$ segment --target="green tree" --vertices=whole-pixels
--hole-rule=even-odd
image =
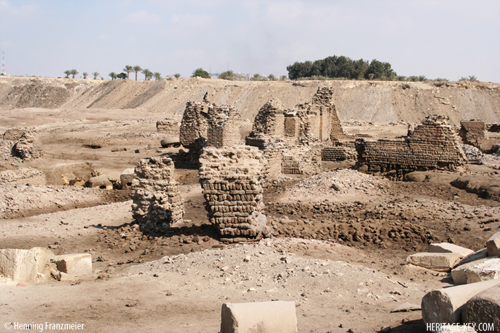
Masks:
[[[174,77],[178,80],[181,76],[181,74],[177,73],[173,75],[175,76]]]
[[[277,80],[275,76],[272,74],[271,73],[268,77],[269,80],[272,81],[276,81]]]
[[[138,72],[142,71],[143,69],[142,70],[141,66],[137,66],[139,65],[135,66],[134,65],[133,70],[135,73],[135,79],[137,82],[137,76]]]
[[[65,70],[67,71],[64,71],[65,76],[66,74],[65,78],[69,78],[69,75],[71,75],[71,71],[69,70]]]
[[[224,72],[219,75],[219,79],[230,80],[234,80],[234,74],[232,70],[229,70]]]
[[[153,72],[152,72],[148,69],[143,69],[141,73],[143,73],[145,77],[145,80],[150,80],[153,76]]]
[[[200,77],[210,79],[210,77],[209,73],[201,68],[198,68],[193,72],[192,77]]]
[[[111,72],[110,74],[109,72],[109,75],[113,81],[114,80],[117,78],[117,74],[115,72]]]
[[[70,72],[70,73],[72,76],[72,78],[75,78],[75,74],[76,75],[80,73],[75,69],[72,69]]]
[[[116,75],[116,77],[120,79],[127,79],[128,75],[124,72],[122,72]]]
[[[99,75],[99,73],[97,72],[96,72],[92,73],[92,74],[94,78],[95,81]]]
[[[88,73],[87,72],[83,72],[83,78],[86,79],[88,75]]]
[[[288,78],[287,77],[286,75],[282,75],[281,77],[280,75],[280,80],[283,81],[284,81]]]
[[[155,73],[153,74],[155,78],[155,80],[161,80],[161,73],[157,72],[153,72]]]
[[[123,71],[127,73],[127,79],[129,79],[129,74],[134,71],[134,70],[133,66],[127,65],[126,65],[123,70]]]

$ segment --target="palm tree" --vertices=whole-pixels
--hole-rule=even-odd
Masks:
[[[99,75],[99,73],[97,72],[96,72],[92,73],[92,74],[94,78],[95,81]]]
[[[161,80],[161,74],[158,72],[154,72],[155,81],[156,80]]]
[[[123,70],[123,71],[127,73],[127,79],[129,79],[129,75],[131,71],[132,73],[134,70],[134,68],[132,66],[128,65],[127,64]]]
[[[139,65],[135,66],[134,65],[133,70],[135,73],[135,79],[137,82],[137,73],[141,71],[142,71],[142,70],[141,66],[137,66]]]
[[[69,78],[69,75],[71,75],[71,71],[69,70],[65,70],[67,71],[64,71],[65,76],[66,74],[65,78]]]
[[[175,74],[174,75],[177,80],[180,78],[181,74],[177,73]]]
[[[117,78],[117,74],[115,72],[111,72],[110,74],[109,72],[109,75],[111,78],[113,80]]]
[[[83,78],[86,79],[88,75],[88,73],[87,72],[83,72]]]
[[[143,69],[142,72],[145,76],[145,80],[149,80],[153,75],[153,73],[148,69]]]
[[[70,72],[70,73],[72,76],[72,78],[75,78],[75,74],[76,75],[80,73],[75,69],[72,69]]]

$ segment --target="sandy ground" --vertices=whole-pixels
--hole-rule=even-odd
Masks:
[[[277,300],[295,300],[300,332],[374,332],[389,326],[392,332],[425,332],[420,311],[391,313],[396,306],[406,302],[418,304],[427,291],[452,284],[448,275],[406,265],[405,259],[408,254],[426,250],[427,242],[448,241],[477,250],[483,247],[486,239],[500,228],[500,202],[482,198],[449,185],[451,181],[462,175],[479,175],[499,181],[498,169],[484,165],[470,166],[456,172],[429,172],[418,182],[393,182],[347,170],[337,170],[340,164],[325,163],[325,175],[288,178],[266,190],[265,199],[270,222],[275,229],[275,237],[255,243],[228,246],[219,242],[217,234],[207,220],[196,169],[176,169],[186,209],[185,221],[165,235],[145,235],[134,227],[128,191],[94,190],[70,187],[64,182],[77,178],[88,179],[93,169],[117,179],[123,170],[135,166],[140,158],[172,154],[179,150],[160,148],[161,135],[155,129],[156,118],[147,113],[138,115],[136,110],[87,110],[80,112],[65,110],[25,109],[4,112],[1,126],[9,127],[21,121],[39,128],[46,157],[26,163],[11,161],[0,163],[0,172],[30,167],[44,174],[24,170],[25,178],[6,174],[0,187],[4,207],[0,222],[0,248],[48,247],[56,254],[88,252],[92,253],[94,273],[76,282],[59,282],[54,280],[22,286],[6,283],[0,285],[0,322],[39,323],[83,323],[85,332],[219,332],[221,305],[225,302],[247,302]],[[366,133],[381,137],[396,137],[405,133],[406,125],[356,124],[345,128],[350,133]],[[381,240],[371,235],[370,231],[393,227],[397,236]],[[314,197],[314,190],[323,185],[323,196]],[[89,143],[99,142],[101,148],[91,149]]]

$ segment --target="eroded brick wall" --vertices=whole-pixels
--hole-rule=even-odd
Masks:
[[[406,172],[417,170],[440,169],[454,169],[458,166],[464,164],[466,159],[462,149],[460,139],[455,131],[447,122],[447,117],[433,115],[426,118],[423,123],[417,126],[411,136],[407,138],[397,139],[392,140],[388,139],[374,140],[360,139],[356,140],[356,148],[358,152],[358,165],[363,169],[369,172],[380,172],[384,173],[396,171],[399,177]]]
[[[267,225],[267,219],[263,212],[263,192],[262,183],[265,166],[265,160],[262,153],[257,147],[243,146],[235,146],[227,148],[221,148],[205,147],[200,158],[199,176],[209,213],[209,218],[212,224],[216,225],[221,236],[221,240],[227,242],[240,242],[252,238],[270,235],[272,231]]]
[[[183,221],[184,209],[183,201],[178,188],[178,184],[175,180],[174,175],[174,164],[170,158],[166,157],[150,157],[152,158],[141,159],[135,169],[136,178],[132,182],[132,188],[134,191],[132,208],[133,216],[139,224],[141,229],[146,232],[163,233],[173,224],[178,223]]]

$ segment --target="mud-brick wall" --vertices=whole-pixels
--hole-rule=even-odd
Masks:
[[[151,158],[141,159],[135,169],[136,179],[132,181],[133,197],[132,211],[134,217],[140,225],[141,230],[148,232],[163,233],[174,223],[182,222],[184,213],[184,208],[183,201],[178,188],[178,184],[175,180],[174,175],[174,163],[169,157],[152,157]]]
[[[315,145],[293,146],[282,148],[282,157],[281,172],[284,174],[298,174],[313,175],[321,172],[321,151],[323,147],[320,143]]]
[[[272,99],[264,105],[259,111],[257,115],[254,120],[252,131],[255,135],[262,134],[267,135],[273,137],[284,137],[284,120],[283,107],[281,101],[276,99]]]
[[[472,145],[478,147],[479,140],[484,139],[485,135],[486,127],[484,121],[461,121],[461,127],[459,133],[464,143]]]
[[[267,219],[263,212],[264,206],[262,202],[263,197],[262,178],[265,161],[261,152],[256,147],[242,146],[234,146],[222,149],[209,147],[204,148],[200,160],[201,166],[199,170],[200,182],[203,188],[203,192],[208,208],[210,221],[218,228],[222,241],[229,242],[240,242],[252,238],[269,235],[271,230],[267,225]]]
[[[239,145],[241,140],[240,129],[241,122],[239,113],[231,106],[223,105],[225,106],[216,106],[213,112],[210,116],[207,137],[207,145],[220,148],[227,146]]]
[[[264,170],[265,177],[265,181],[273,180],[277,178],[281,175],[282,171],[282,153],[280,148],[278,144],[267,143],[262,150],[265,161],[265,172]]]
[[[157,121],[156,126],[158,132],[161,132],[166,134],[175,135],[179,135],[179,126],[178,122],[172,119],[162,119],[164,120]]]
[[[465,160],[465,156],[461,148],[460,140],[457,134],[452,127],[444,123],[427,120],[424,123],[416,127],[412,135],[408,138],[389,140],[365,140],[361,139],[357,140],[358,160],[359,166],[367,166],[368,171],[379,172],[377,171],[386,172],[393,170],[423,170],[439,168],[453,169],[457,166],[464,164]]]
[[[187,148],[195,148],[195,140],[200,137],[207,138],[209,113],[211,108],[213,108],[212,104],[205,102],[193,102],[191,101],[186,103],[186,107],[183,116],[179,132],[179,138],[182,145]]]
[[[355,160],[357,157],[357,153],[354,147],[336,146],[330,146],[322,148],[321,155],[322,161],[336,161]]]

